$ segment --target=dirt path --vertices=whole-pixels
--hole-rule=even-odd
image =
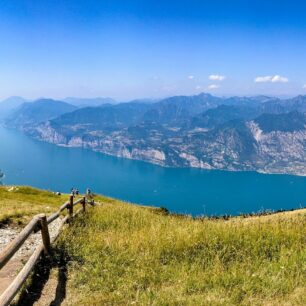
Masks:
[[[39,244],[41,243],[41,234],[39,231],[38,233],[32,234],[25,242],[22,246],[16,253],[13,257],[0,271],[0,296],[15,277]],[[15,238],[22,229],[23,228],[11,227],[0,228],[0,251],[11,241]],[[61,222],[61,218],[59,218],[53,222],[49,226],[49,232],[51,237],[54,237],[58,229]]]

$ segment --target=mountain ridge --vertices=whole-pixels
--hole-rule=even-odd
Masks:
[[[67,112],[70,112],[76,109],[76,107],[64,102],[51,99],[40,99],[33,102],[26,102],[22,104],[12,113],[6,118],[5,122],[6,126],[16,128],[39,123],[48,120],[55,118]]]
[[[12,96],[0,102],[0,121],[2,121],[6,118],[17,108],[24,103],[27,102],[24,98],[17,96]]]
[[[301,96],[288,100],[283,100],[271,97],[240,97],[224,98],[214,97],[208,94],[202,94],[195,96],[181,96],[168,98],[154,103],[138,103],[132,102],[113,105],[107,104],[97,107],[88,107],[66,112],[54,118],[37,123],[18,126],[26,133],[37,139],[64,146],[89,148],[96,151],[116,156],[141,160],[164,166],[175,167],[196,167],[206,169],[216,169],[236,171],[255,171],[273,173],[286,173],[302,175],[306,175],[306,122],[305,118],[306,96]]]

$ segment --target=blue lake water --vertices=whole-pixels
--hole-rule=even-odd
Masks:
[[[4,184],[29,185],[54,191],[69,192],[71,187],[76,187],[83,191],[88,187],[98,193],[132,202],[141,204],[167,207],[171,212],[185,213],[195,215],[210,215],[233,214],[255,212],[265,209],[287,209],[303,207],[306,205],[306,177],[301,177],[286,175],[268,175],[251,172],[239,172],[209,171],[197,169],[173,168],[165,168],[138,161],[113,157],[83,149],[57,147],[57,146],[33,140],[19,132],[0,127],[0,167],[6,174]]]

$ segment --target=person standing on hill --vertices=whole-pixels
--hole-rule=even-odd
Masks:
[[[94,205],[94,201],[92,192],[91,191],[88,187],[86,191],[86,196],[89,201],[90,199],[90,204],[93,205]]]

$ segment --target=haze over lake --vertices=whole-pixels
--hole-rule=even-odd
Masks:
[[[267,209],[277,210],[303,207],[306,203],[306,177],[302,177],[286,175],[269,175],[252,172],[238,172],[210,171],[186,168],[165,168],[142,162],[109,156],[83,149],[65,148],[33,140],[17,131],[0,128],[1,149],[0,154],[0,167],[6,174],[4,184],[29,185],[54,191],[69,192],[71,187],[78,187],[82,193],[88,187],[98,193],[132,202],[141,204],[166,207],[173,212],[197,215],[215,215],[247,213]]]

